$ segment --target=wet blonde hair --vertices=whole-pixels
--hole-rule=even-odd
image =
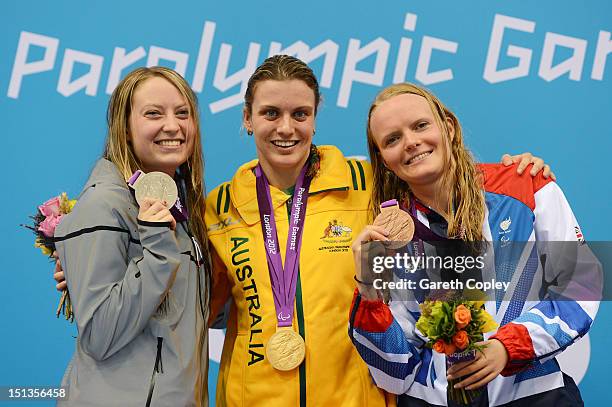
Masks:
[[[205,203],[204,194],[204,173],[200,132],[200,123],[197,97],[183,77],[173,70],[163,67],[141,67],[132,71],[118,84],[110,98],[107,113],[108,132],[103,157],[115,164],[127,181],[137,169],[142,167],[139,159],[135,154],[129,139],[129,120],[132,109],[134,91],[147,80],[154,77],[161,77],[173,85],[183,97],[187,103],[193,124],[194,148],[188,160],[180,166],[180,175],[185,181],[187,205],[190,213],[189,222],[190,229],[202,246],[207,281],[210,282],[210,265],[207,234],[204,222]],[[200,404],[207,400],[207,366],[202,366],[202,352],[207,351],[207,329],[209,294],[210,284],[206,284],[207,289],[204,293],[203,326],[199,327],[196,353],[198,357],[196,361],[197,376],[195,392]]]
[[[426,89],[410,83],[402,83],[389,86],[381,91],[376,97],[369,110],[367,124],[367,142],[373,170],[373,189],[371,201],[371,208],[374,215],[378,214],[380,204],[387,200],[396,198],[406,200],[407,204],[412,197],[410,186],[385,167],[380,151],[373,137],[371,126],[372,114],[380,104],[396,96],[404,94],[413,94],[423,97],[428,102],[444,141],[445,166],[441,185],[450,186],[451,190],[447,208],[448,220],[448,236],[474,242],[482,240],[482,227],[484,220],[485,203],[482,191],[482,177],[474,162],[471,154],[464,145],[462,130],[457,117],[434,95]],[[452,137],[447,120],[452,122],[454,129],[454,137]]]

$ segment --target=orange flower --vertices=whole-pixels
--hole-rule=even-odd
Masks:
[[[449,344],[449,343],[444,342],[444,353],[448,356],[456,352],[457,351],[457,347],[452,343]]]
[[[471,312],[468,308],[461,304],[461,305],[457,306],[454,316],[456,322],[456,326],[459,330],[464,328],[465,327],[470,323],[471,319]]]
[[[453,343],[458,349],[463,350],[469,345],[469,338],[467,332],[464,330],[460,330],[453,336],[452,341]]]
[[[438,339],[434,344],[433,346],[433,350],[439,353],[444,353],[445,349],[445,343],[442,339]]]

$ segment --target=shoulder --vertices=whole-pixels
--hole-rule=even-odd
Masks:
[[[60,223],[56,231],[56,235],[64,235],[84,228],[101,227],[116,227],[124,229],[132,229],[136,223],[138,212],[138,207],[127,186],[102,180],[98,182],[91,183],[85,187],[78,199],[73,209]]]
[[[349,190],[360,191],[364,191],[369,190],[372,182],[372,169],[371,165],[367,160],[367,156],[345,156],[337,147],[329,145],[319,146],[318,149],[321,156],[321,168],[324,173],[337,179],[337,181],[343,181],[348,185]]]
[[[483,175],[483,187],[486,192],[511,197],[519,201],[528,206],[531,210],[535,210],[535,195],[549,184],[554,184],[554,180],[544,178],[541,171],[533,178],[529,173],[529,166],[520,176],[516,171],[517,164],[512,165],[507,167],[502,164],[479,164],[478,167],[481,171]]]
[[[206,198],[206,216],[213,216],[213,214],[219,215],[221,213],[228,210],[231,202],[230,197],[230,188],[231,182],[227,181],[222,183],[216,187],[211,190],[208,194]]]

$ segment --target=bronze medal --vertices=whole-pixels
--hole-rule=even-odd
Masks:
[[[382,242],[388,249],[398,249],[406,245],[413,237],[415,228],[413,219],[408,213],[402,210],[397,203],[387,206],[381,206],[381,211],[374,221],[372,225],[381,226],[389,231],[389,242]]]

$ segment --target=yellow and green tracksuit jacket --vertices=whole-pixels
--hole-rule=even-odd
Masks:
[[[367,225],[371,178],[371,169],[368,163],[346,159],[335,146],[320,146],[321,167],[318,175],[312,180],[303,233],[294,314],[294,328],[304,338],[306,345],[305,361],[300,367],[288,372],[275,371],[267,359],[265,348],[269,338],[276,330],[276,317],[257,202],[254,169],[257,159],[240,167],[230,182],[221,184],[207,196],[206,221],[213,254],[213,316],[229,297],[233,298],[222,356],[217,387],[216,406],[386,406],[385,393],[376,387],[347,334],[350,305],[355,287],[353,257],[351,249],[352,240]],[[270,187],[283,264],[289,223],[290,196],[275,187]]]

